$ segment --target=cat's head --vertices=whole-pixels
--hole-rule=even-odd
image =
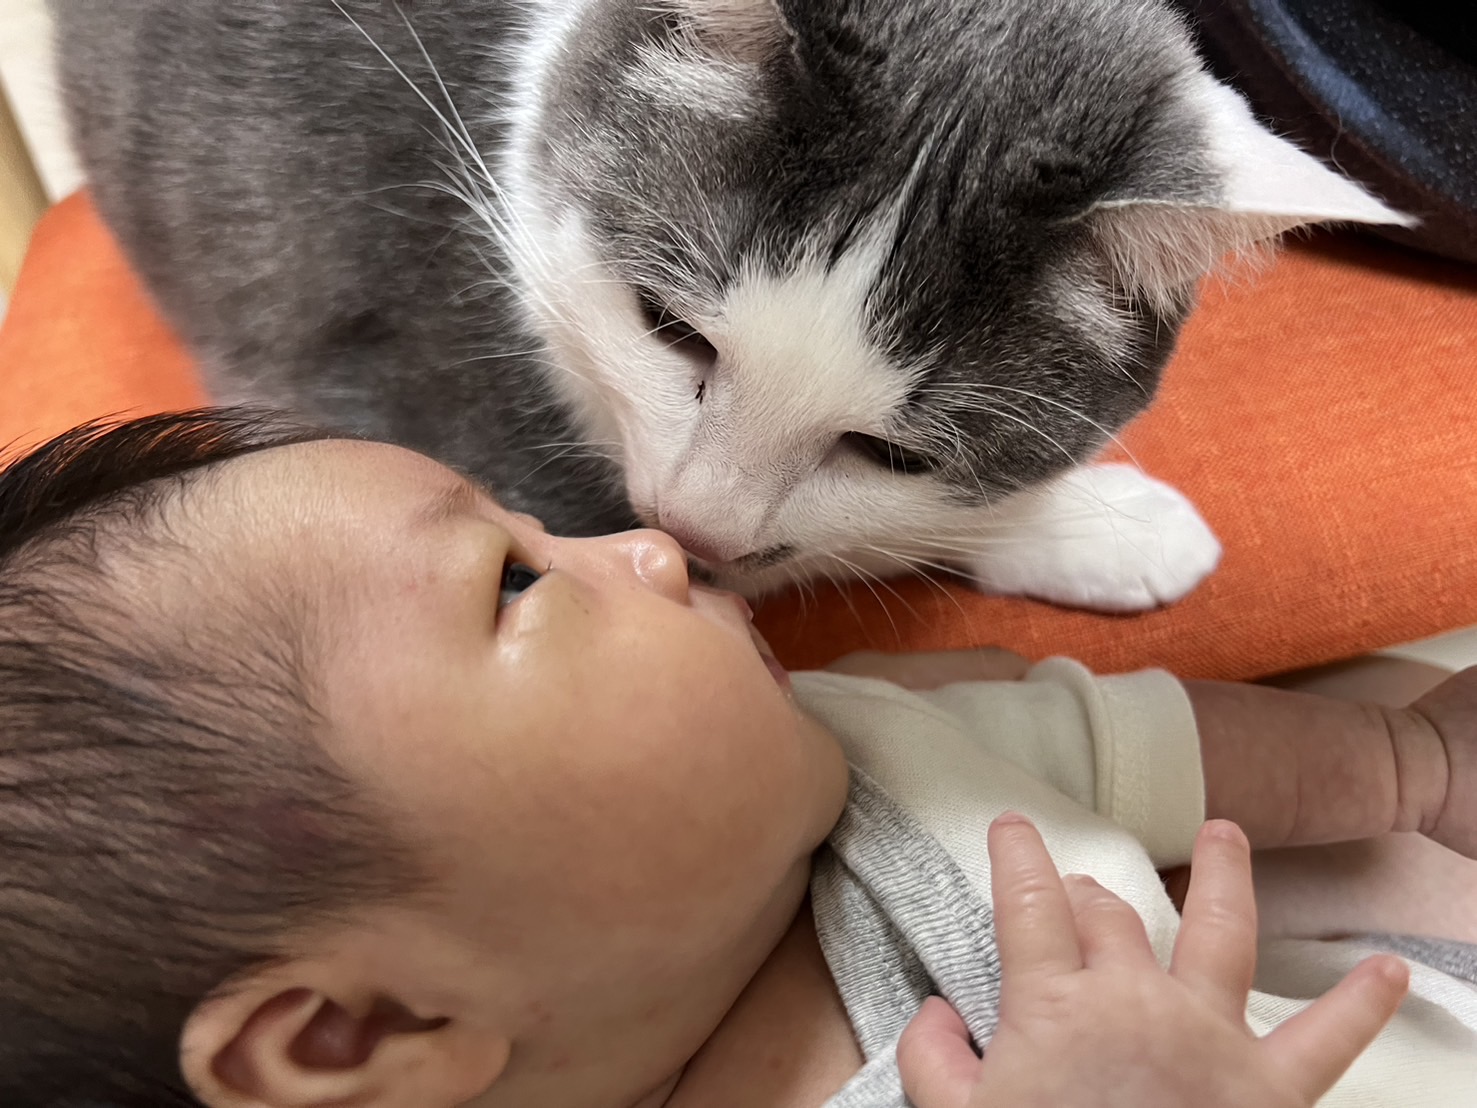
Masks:
[[[530,46],[538,50],[503,178],[510,197],[512,253],[538,326],[551,345],[552,379],[598,445],[622,465],[630,501],[645,522],[670,530],[727,585],[756,591],[798,576],[949,562],[976,549],[993,503],[1088,457],[1148,402],[1200,277],[1225,255],[1312,220],[1398,221],[1394,212],[1257,125],[1241,98],[1205,74],[1179,21],[1152,0],[577,0],[548,5]]]

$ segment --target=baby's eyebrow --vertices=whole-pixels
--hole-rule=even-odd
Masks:
[[[478,509],[490,496],[487,490],[465,476],[454,474],[454,481],[443,487],[432,497],[418,514],[418,525],[427,528],[433,528],[450,520],[476,514]]]

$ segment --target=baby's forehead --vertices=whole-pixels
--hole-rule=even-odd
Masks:
[[[204,567],[256,590],[293,591],[349,619],[366,607],[379,607],[386,591],[424,586],[467,554],[463,522],[476,519],[486,548],[498,545],[496,533],[523,526],[494,503],[484,490],[458,473],[422,455],[394,446],[350,440],[330,440],[280,447],[226,463],[212,481],[188,497],[193,503],[181,514],[190,529],[186,539]]]
[[[238,612],[271,607],[281,613],[303,605],[321,609],[328,597],[348,594],[373,569],[375,551],[403,545],[417,515],[458,477],[425,457],[392,446],[348,440],[326,440],[286,445],[253,452],[193,472],[174,489],[166,488],[151,512],[106,514],[99,522],[96,552],[110,591],[132,611],[130,617],[154,628],[200,622],[214,612]]]
[[[392,445],[351,440],[325,440],[277,447],[224,463],[193,501],[196,520],[227,532],[245,531],[263,537],[277,535],[302,540],[315,533],[325,537],[333,532],[379,531],[386,534],[413,527],[429,514],[433,515],[448,501],[480,494],[465,478],[428,457]]]

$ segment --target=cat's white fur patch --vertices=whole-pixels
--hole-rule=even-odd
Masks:
[[[1102,276],[1083,267],[1065,268],[1055,275],[1051,285],[1060,313],[1077,322],[1080,336],[1109,361],[1116,363],[1123,358],[1133,326],[1133,321],[1126,311],[1115,304],[1111,288],[1106,287]]]
[[[534,231],[542,247],[517,259],[528,288],[528,305],[552,346],[552,384],[579,415],[588,434],[622,464],[632,504],[648,519],[702,539],[705,545],[730,557],[789,542],[809,546],[812,529],[786,527],[783,507],[792,494],[829,466],[841,435],[849,431],[885,435],[890,416],[905,402],[912,381],[875,346],[867,328],[867,301],[885,254],[886,232],[863,237],[832,266],[814,251],[781,274],[753,266],[736,279],[710,317],[695,321],[721,353],[707,382],[688,359],[648,332],[632,290],[612,278],[574,211],[552,221],[536,203],[520,205],[520,220]],[[840,466],[855,462],[852,482],[896,483],[893,477],[858,459],[841,459]],[[804,509],[812,524],[827,508],[822,497]],[[845,533],[844,520],[827,520],[821,531]]]
[[[653,100],[656,104],[672,109],[696,111],[732,119],[749,119],[763,106],[755,88],[755,75],[751,67],[738,62],[705,54],[694,45],[665,49],[648,44],[640,48],[636,63],[626,73],[626,79],[632,88]]]
[[[862,238],[830,267],[816,251],[779,274],[751,267],[729,288],[712,336],[723,355],[707,388],[702,414],[688,449],[658,493],[660,522],[683,532],[703,534],[708,547],[728,559],[798,539],[785,524],[784,506],[794,492],[831,463],[844,433],[886,434],[889,418],[906,400],[912,379],[879,350],[869,333],[868,299],[885,256],[887,236],[880,232]]]

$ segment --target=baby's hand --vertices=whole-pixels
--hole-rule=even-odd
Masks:
[[[1416,828],[1447,847],[1469,857],[1477,858],[1477,666],[1457,673],[1410,705],[1403,714],[1415,724],[1406,746],[1396,745],[1402,795],[1408,795],[1411,785],[1431,798],[1416,815]],[[1428,773],[1418,768],[1417,758],[1435,767]],[[1420,788],[1429,777],[1434,780],[1430,788]],[[1403,748],[1410,756],[1398,756]]]
[[[974,681],[1007,681],[1020,679],[1033,664],[1027,659],[1003,648],[988,647],[947,651],[888,654],[880,652],[864,651],[848,654],[826,667],[827,671],[882,679],[911,690],[926,691],[961,682]]]
[[[963,1023],[946,1002],[932,998],[909,1027],[897,1048],[905,1089],[917,1108],[1256,1108],[1307,1108],[1329,1089],[1393,1015],[1408,986],[1405,964],[1390,956],[1369,958],[1314,1004],[1260,1040],[1250,1032],[1244,1014],[1255,963],[1256,918],[1247,841],[1234,824],[1208,823],[1195,844],[1190,887],[1171,969],[1166,973],[1155,960],[1141,920],[1128,904],[1086,877],[1060,878],[1035,828],[1022,818],[1006,816],[991,825],[989,839],[997,939],[1003,971],[1000,1023],[982,1058],[975,1053]]]

